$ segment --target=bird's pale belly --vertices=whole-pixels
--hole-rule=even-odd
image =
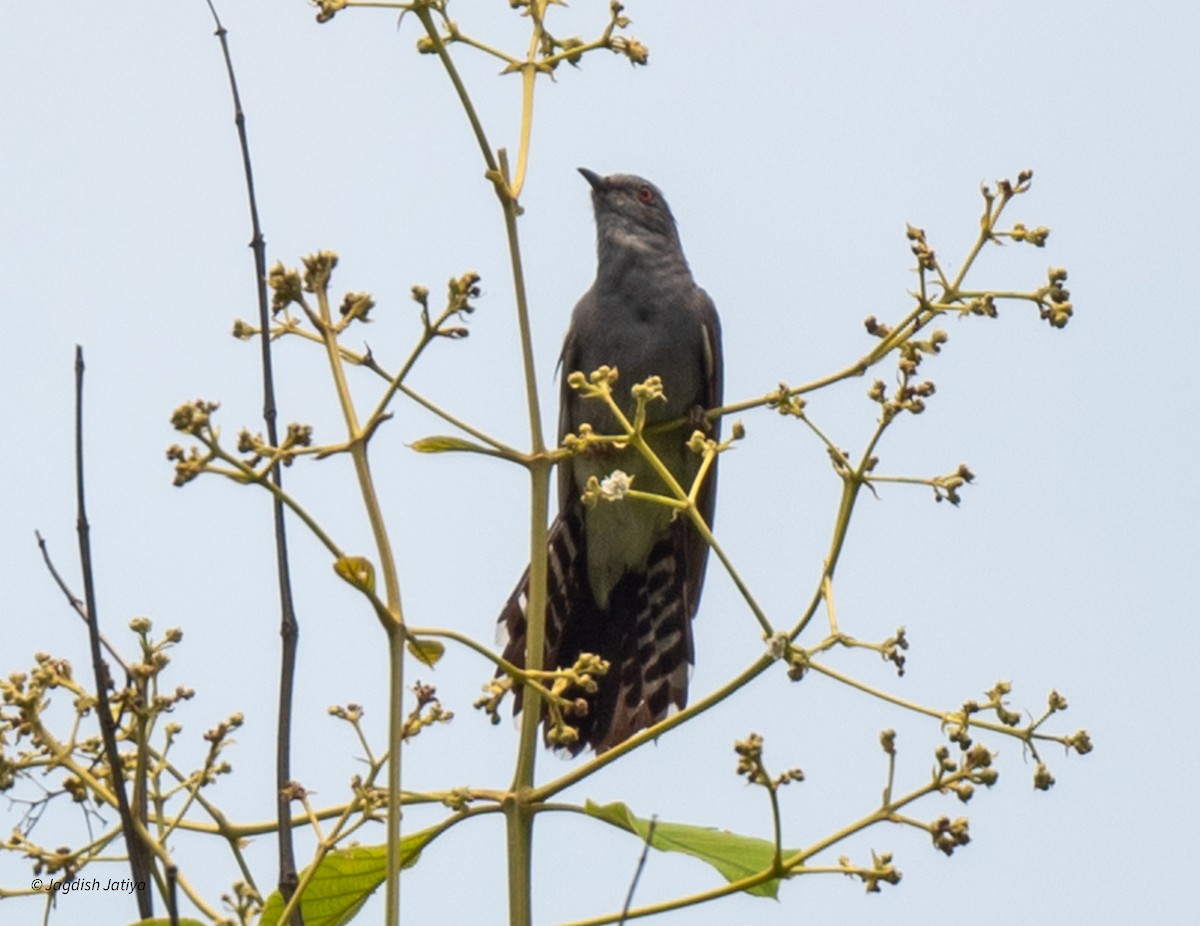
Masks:
[[[596,505],[584,510],[584,519],[589,580],[595,602],[602,609],[607,608],[611,591],[626,573],[643,571],[652,549],[669,527],[674,512],[671,507],[640,499],[626,498],[618,501],[599,500]],[[633,477],[632,488],[641,491],[669,495],[669,490],[649,463],[633,449],[618,452],[605,452],[573,458],[577,490],[582,492],[590,475],[602,480],[618,469]],[[686,491],[699,460],[682,446],[682,432],[673,432],[668,441],[656,440],[654,450]]]

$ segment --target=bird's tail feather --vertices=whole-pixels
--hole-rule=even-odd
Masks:
[[[550,528],[548,548],[548,589],[546,615],[546,667],[570,667],[584,651],[600,656],[611,664],[608,673],[598,680],[600,691],[588,697],[588,715],[569,719],[579,729],[579,739],[566,749],[574,755],[589,747],[600,753],[665,717],[672,706],[680,709],[686,705],[688,671],[694,657],[691,630],[692,596],[688,594],[686,566],[677,552],[683,549],[676,532],[686,527],[682,519],[653,547],[645,573],[626,573],[612,590],[606,609],[596,606],[587,576],[585,538],[580,518],[561,515]],[[524,665],[529,574],[525,572],[499,618],[509,634],[504,658],[520,667]],[[520,711],[524,694],[519,685],[515,690],[515,711]]]
[[[546,652],[543,665],[553,668],[557,663],[557,654],[567,619],[571,612],[571,601],[578,595],[574,590],[581,582],[586,585],[583,545],[583,525],[579,518],[558,516],[551,526],[548,535],[548,568],[545,630]],[[526,635],[526,614],[529,592],[529,572],[527,568],[505,605],[499,618],[499,623],[507,637],[503,654],[504,659],[520,667],[525,667]],[[523,700],[523,687],[518,685],[514,688],[515,712],[520,711]]]

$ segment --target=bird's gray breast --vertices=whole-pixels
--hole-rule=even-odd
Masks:
[[[577,318],[575,326],[575,365],[587,375],[602,365],[618,368],[620,376],[614,387],[614,397],[623,409],[632,409],[631,388],[652,376],[660,376],[666,400],[653,403],[646,411],[652,420],[664,420],[685,414],[703,387],[704,337],[702,321],[676,298],[661,301],[641,300],[627,302],[611,299],[599,299],[598,311],[589,313],[587,318]]]
[[[600,311],[579,313],[571,332],[575,342],[567,352],[584,375],[603,365],[618,368],[619,377],[613,388],[614,399],[631,420],[635,408],[630,389],[653,375],[661,377],[665,399],[653,401],[647,408],[647,423],[684,417],[704,389],[704,334],[701,320],[684,306],[670,300],[661,304],[639,301],[604,305],[601,299]],[[626,572],[643,567],[655,543],[670,526],[672,509],[645,500],[629,499],[613,502],[602,501],[584,512],[589,579],[597,605],[606,607],[610,593]],[[618,469],[633,477],[633,489],[669,495],[668,488],[649,463],[634,449],[584,454],[571,460],[574,489],[581,493],[591,475],[601,480]],[[651,447],[686,491],[700,461],[683,446],[687,436],[681,429],[654,438]],[[576,432],[580,423],[589,422],[598,434],[619,434],[618,424],[599,401],[572,398],[569,429]]]

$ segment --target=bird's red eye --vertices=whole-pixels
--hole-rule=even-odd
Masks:
[[[654,194],[648,186],[641,186],[638,190],[637,195],[639,200],[644,204],[651,204],[654,200]]]

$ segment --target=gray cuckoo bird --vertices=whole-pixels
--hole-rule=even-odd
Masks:
[[[587,747],[603,752],[686,704],[689,667],[694,660],[691,621],[698,607],[709,549],[687,517],[673,517],[669,507],[631,499],[585,507],[580,496],[591,475],[603,479],[617,469],[632,476],[635,489],[670,495],[664,482],[635,450],[607,448],[573,456],[558,464],[559,512],[549,531],[545,668],[571,667],[582,652],[594,653],[611,663],[584,715],[569,721],[579,729],[579,740],[565,747],[574,755]],[[603,402],[583,399],[566,382],[575,370],[588,374],[605,364],[620,371],[612,395],[631,421],[634,414],[630,388],[653,375],[661,377],[665,400],[652,401],[646,408],[646,425],[684,418],[689,423],[650,438],[651,446],[679,483],[689,489],[702,460],[685,446],[705,410],[722,404],[722,360],[720,323],[712,299],[695,283],[683,253],[672,214],[658,187],[636,176],[602,176],[580,168],[591,187],[597,228],[598,267],[595,281],[575,307],[561,355],[560,441],[587,422],[597,434],[621,433]],[[524,666],[529,575],[527,570],[499,616],[508,638],[503,657],[519,666]],[[715,465],[698,494],[698,511],[710,525],[715,511]],[[517,711],[523,703],[519,686],[515,695]]]

